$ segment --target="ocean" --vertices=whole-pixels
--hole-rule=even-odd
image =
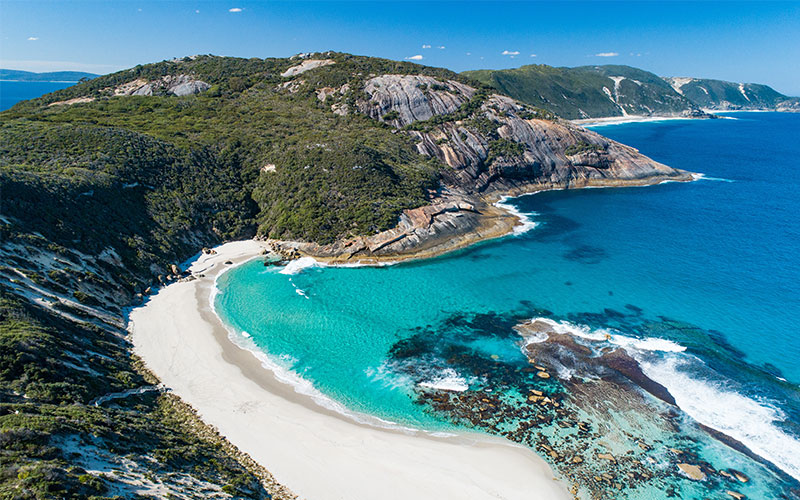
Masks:
[[[215,308],[241,345],[268,353],[271,369],[324,404],[376,425],[407,427],[435,432],[469,431],[501,435],[537,450],[583,496],[641,499],[725,497],[726,490],[761,499],[797,495],[800,465],[800,337],[796,334],[800,309],[800,224],[799,115],[772,113],[730,113],[730,119],[651,122],[595,127],[598,132],[635,147],[660,162],[705,175],[700,181],[635,188],[617,188],[543,192],[505,201],[530,218],[530,230],[432,260],[379,267],[265,266],[261,258],[235,268],[219,277]],[[539,335],[522,336],[517,326],[533,318],[561,334],[543,342]],[[644,379],[666,388],[674,401],[652,396]],[[611,355],[622,346],[632,362],[612,365]],[[549,377],[536,376],[540,367]]]
[[[36,98],[48,93],[68,87],[75,84],[75,82],[35,82],[13,81],[0,81],[0,112],[10,108],[19,101]]]

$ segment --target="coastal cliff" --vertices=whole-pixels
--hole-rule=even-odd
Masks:
[[[523,104],[453,72],[414,64],[328,52],[283,59],[248,59],[196,56],[137,67],[103,76],[18,105],[0,114],[0,231],[0,316],[4,356],[0,360],[3,429],[12,465],[7,490],[69,497],[146,491],[181,497],[193,488],[205,488],[209,497],[291,498],[266,471],[231,447],[163,389],[131,353],[125,330],[127,307],[145,302],[156,286],[193,278],[180,264],[203,249],[225,241],[257,237],[274,241],[281,251],[340,260],[423,258],[511,232],[519,219],[495,203],[504,196],[557,188],[639,185],[691,179],[688,173],[662,165],[627,147],[565,121],[547,111]],[[53,494],[48,476],[63,489]]]
[[[404,210],[397,226],[377,234],[336,240],[333,244],[321,245],[311,242],[281,244],[314,256],[331,260],[405,258],[438,253],[465,246],[476,241],[509,233],[517,221],[508,212],[491,205],[503,196],[524,194],[543,190],[601,186],[643,185],[672,180],[691,181],[691,174],[653,161],[636,150],[508,97],[456,81],[420,75],[383,75],[367,80],[363,98],[355,102],[354,111],[390,125],[399,132],[411,136],[419,153],[437,160],[446,166],[440,170],[440,185],[426,206]],[[317,94],[335,112],[345,110],[341,91],[326,88]]]

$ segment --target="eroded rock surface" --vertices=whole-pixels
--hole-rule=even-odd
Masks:
[[[142,79],[137,79],[117,87],[113,89],[113,94],[117,96],[128,96],[132,95],[145,96],[149,96],[161,94],[166,94],[178,96],[184,96],[198,94],[209,89],[211,85],[190,75],[183,74],[181,75],[166,75],[157,80],[149,81]]]
[[[281,74],[282,77],[293,77],[313,69],[324,66],[335,64],[335,60],[327,59],[322,60],[318,59],[306,59],[299,64],[291,67]]]
[[[449,167],[441,172],[441,189],[427,206],[404,211],[395,228],[372,236],[358,237],[323,246],[310,243],[293,244],[294,248],[318,257],[337,259],[354,259],[417,256],[461,247],[475,241],[508,233],[517,220],[491,204],[504,195],[517,195],[546,189],[597,186],[647,185],[669,180],[686,181],[692,178],[690,173],[669,167],[640,154],[637,150],[507,97],[455,81],[420,75],[386,75],[371,77],[364,85],[362,97],[355,102],[355,111],[387,124],[412,137],[420,154],[436,158]],[[348,112],[343,96],[349,88],[317,88],[317,98],[339,114]],[[316,60],[308,60],[290,69],[305,67]]]

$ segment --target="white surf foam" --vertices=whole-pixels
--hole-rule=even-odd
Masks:
[[[703,378],[703,372],[710,372],[701,359],[683,353],[687,347],[665,339],[657,338],[637,339],[602,329],[594,330],[564,321],[558,322],[548,318],[534,318],[547,323],[558,333],[567,333],[595,342],[606,342],[626,348],[637,360],[645,375],[664,386],[675,399],[678,406],[693,419],[739,441],[756,454],[768,460],[788,474],[800,480],[800,440],[786,433],[776,424],[787,419],[782,411],[770,402],[757,401],[735,391],[728,382]],[[654,357],[655,352],[663,353]]]
[[[681,409],[698,422],[715,429],[741,442],[756,454],[768,460],[793,477],[800,480],[800,441],[783,431],[776,423],[785,420],[786,416],[777,408],[766,402],[760,402],[732,390],[725,382],[706,380],[688,374],[686,369],[692,369],[691,373],[695,374],[698,366],[702,367],[702,361],[692,357],[680,358],[673,355],[661,360],[640,362],[640,365],[645,375],[666,387]]]
[[[692,176],[693,180],[701,180],[714,181],[731,183],[735,182],[735,180],[723,178],[715,177],[711,177],[706,175],[702,173],[693,173]]]
[[[279,272],[280,274],[289,275],[297,274],[307,268],[318,267],[324,266],[324,264],[311,257],[306,256],[288,262]]]
[[[520,211],[512,204],[504,203],[512,197],[504,196],[498,202],[494,203],[494,206],[506,210],[519,219],[519,223],[513,227],[512,231],[515,236],[523,234],[537,227],[539,223],[530,218],[531,216],[540,215],[536,212],[526,213]]]
[[[452,369],[448,368],[444,370],[437,376],[428,381],[418,383],[419,386],[428,388],[458,392],[462,392],[469,389],[469,385],[466,379],[460,376]]]
[[[615,331],[603,329],[597,329],[593,330],[586,326],[574,324],[567,321],[556,321],[549,318],[539,317],[532,320],[547,323],[558,334],[568,334],[595,342],[607,342],[621,347],[643,351],[676,352],[686,351],[686,347],[669,340],[654,337],[639,339],[623,335]],[[546,333],[529,337],[528,343],[534,343],[546,340]]]
[[[637,339],[617,334],[611,334],[610,342],[621,347],[630,348],[646,351],[673,352],[682,352],[686,350],[686,347],[666,339],[654,338]]]
[[[252,353],[259,361],[263,367],[273,373],[276,379],[280,382],[291,386],[295,393],[308,397],[315,403],[321,407],[335,412],[359,423],[382,428],[400,430],[406,432],[419,432],[419,430],[401,425],[395,422],[383,419],[373,415],[369,415],[349,410],[347,407],[324,394],[315,387],[312,382],[295,373],[288,365],[295,361],[290,357],[278,356],[278,360],[266,353],[255,344],[251,337],[245,337],[226,326],[229,340],[238,347]]]

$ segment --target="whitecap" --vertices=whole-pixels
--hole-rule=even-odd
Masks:
[[[430,380],[418,383],[419,386],[433,389],[457,392],[463,392],[469,389],[469,385],[466,379],[462,377],[454,370],[449,367],[438,374]]]
[[[693,173],[692,176],[693,180],[697,181],[698,180],[716,181],[723,182],[731,183],[735,182],[735,180],[717,177],[711,177],[706,175],[702,173]]]
[[[653,337],[642,339],[638,339],[621,335],[610,335],[610,342],[621,347],[630,348],[646,351],[673,352],[682,352],[686,350],[686,347],[669,340]]]
[[[669,355],[663,359],[639,362],[646,376],[666,387],[680,408],[695,420],[741,442],[756,454],[768,460],[795,479],[800,479],[800,440],[788,434],[776,424],[787,419],[781,410],[769,402],[759,402],[738,392],[726,382],[701,378],[701,372],[708,370],[703,362],[693,357],[680,358],[675,355]]]
[[[512,230],[513,235],[517,236],[525,233],[533,229],[539,225],[539,223],[531,219],[531,216],[539,215],[537,212],[523,213],[512,204],[504,203],[512,197],[504,196],[493,205],[495,206],[504,209],[519,219],[519,223],[514,226]]]
[[[642,351],[681,352],[685,351],[686,347],[669,340],[653,337],[641,339],[626,336],[614,331],[603,329],[593,330],[586,326],[574,324],[566,321],[556,321],[549,318],[539,317],[532,320],[546,323],[558,334],[568,334],[595,342],[607,342],[624,348],[635,349]],[[547,339],[546,333],[538,332],[526,338],[526,343],[537,343]]]
[[[279,271],[280,274],[289,275],[297,274],[307,268],[324,266],[325,265],[312,257],[306,256],[291,261]]]

